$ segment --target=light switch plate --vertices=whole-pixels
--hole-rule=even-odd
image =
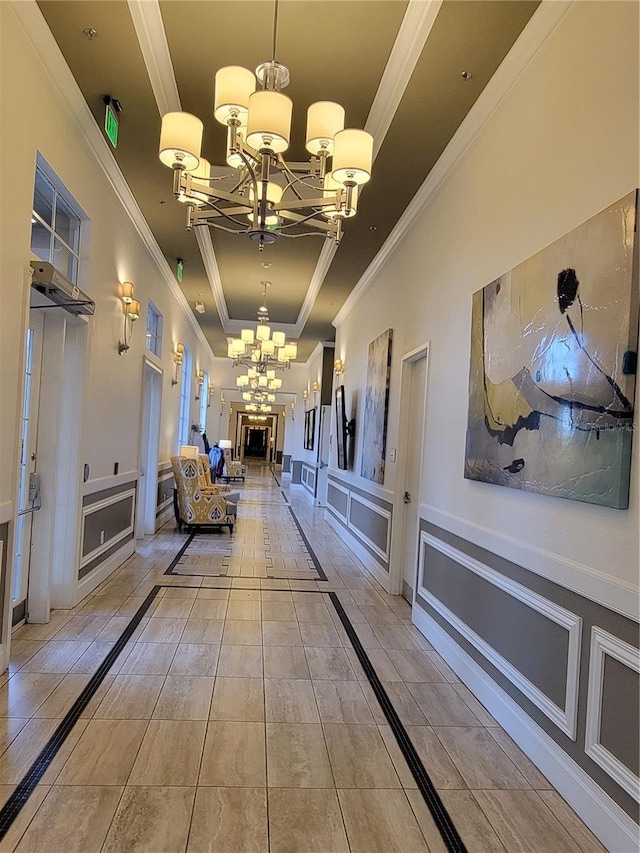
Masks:
[[[396,450],[397,449],[394,448],[390,449],[389,457],[389,461],[391,462],[395,462],[396,460]]]

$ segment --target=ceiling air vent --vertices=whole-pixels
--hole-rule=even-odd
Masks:
[[[32,287],[51,301],[56,307],[60,307],[76,315],[93,315],[95,311],[95,303],[81,290],[70,282],[57,270],[49,263],[37,261],[30,261],[33,272]],[[52,307],[50,306],[38,306],[42,307]]]

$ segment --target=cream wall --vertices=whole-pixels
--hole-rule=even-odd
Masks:
[[[366,384],[367,344],[388,327],[394,330],[392,374],[387,448],[398,447],[400,357],[423,343],[430,342],[426,432],[421,515],[441,526],[625,613],[637,611],[639,548],[639,485],[640,441],[634,437],[630,506],[626,512],[466,481],[463,476],[468,390],[471,296],[477,290],[638,186],[638,4],[629,2],[582,2],[574,3],[517,80],[364,293],[338,325],[336,351],[344,360],[348,410],[353,395]],[[335,473],[384,497],[398,499],[397,465],[388,462],[384,487],[378,487],[358,477],[362,421],[358,423],[355,471]]]

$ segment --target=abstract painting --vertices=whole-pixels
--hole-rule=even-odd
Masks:
[[[468,425],[466,441],[465,478],[622,509],[628,508],[638,335],[638,297],[637,194],[636,190],[474,294],[473,301]]]
[[[367,380],[363,418],[363,435],[361,469],[361,476],[380,484],[384,484],[384,478],[391,360],[392,329],[389,329],[369,344],[368,355]]]

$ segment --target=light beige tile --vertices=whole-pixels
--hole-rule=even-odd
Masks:
[[[120,668],[120,674],[155,675],[167,675],[178,645],[177,643],[151,643],[139,642],[134,644]]]
[[[188,620],[181,638],[181,641],[185,643],[205,643],[217,645],[221,644],[224,624],[224,620],[215,620],[190,617]]]
[[[263,629],[263,641],[264,645],[275,646],[302,646],[302,640],[297,621],[292,622],[280,621],[263,621],[262,625]]]
[[[407,685],[401,682],[383,682],[383,687],[397,714],[403,724],[416,726],[427,725],[427,720],[423,713],[408,689]],[[372,711],[376,723],[383,726],[388,722],[377,700],[373,691],[368,683],[363,683],[362,688]]]
[[[405,794],[410,804],[413,813],[423,835],[428,845],[429,853],[448,853],[449,848],[446,845],[429,809],[426,804],[419,790],[406,789]],[[469,853],[485,853],[481,850],[470,850]]]
[[[92,641],[105,627],[111,618],[107,615],[97,615],[93,613],[89,613],[81,612],[70,619],[56,635],[56,641]]]
[[[261,645],[262,641],[261,622],[250,620],[226,620],[224,626],[222,643],[229,645]]]
[[[251,620],[255,621],[261,619],[261,606],[259,600],[234,600],[232,597],[229,601],[226,613],[226,620]]]
[[[481,724],[486,727],[498,727],[498,723],[486,709],[464,684],[452,682],[452,685],[457,693],[469,707]]]
[[[43,647],[45,641],[15,639],[12,637],[10,653],[9,670],[10,674],[16,672]]]
[[[295,603],[295,608],[298,621],[302,622],[323,623],[327,623],[331,622],[331,617],[328,609],[323,601],[318,603],[303,604]],[[315,600],[321,596],[315,596]]]
[[[583,853],[606,853],[605,849],[584,823],[555,790],[539,790],[538,795],[578,845]]]
[[[264,721],[265,716],[264,707],[264,690],[262,678],[238,678],[218,677],[215,683],[210,714],[210,719],[228,721]]]
[[[199,787],[197,791],[187,850],[187,853],[227,853],[267,853],[269,847],[267,817],[266,788]]]
[[[125,785],[148,725],[146,720],[91,720],[86,728],[55,782],[59,785]]]
[[[206,730],[206,722],[195,721],[152,720],[149,724],[129,778],[128,784],[148,786],[164,785],[173,786],[196,786]]]
[[[295,788],[333,788],[334,784],[321,725],[314,724],[279,723],[268,723],[266,727],[267,739],[268,787]]]
[[[403,650],[392,650],[388,651],[388,657],[402,679],[406,682],[442,682],[446,680],[440,671],[430,659],[425,652],[419,649],[407,649]]]
[[[208,720],[214,683],[214,678],[210,677],[186,676],[174,676],[170,675],[166,678],[153,713],[153,719],[176,720]]]
[[[384,649],[414,649],[418,648],[418,644],[398,619],[397,625],[372,626],[375,634]]]
[[[297,620],[295,609],[289,593],[284,593],[290,597],[284,600],[264,599],[262,603],[262,619],[268,621],[279,621],[292,622]]]
[[[407,726],[407,732],[436,789],[465,789],[466,785],[457,768],[434,731],[428,726]]]
[[[13,676],[0,690],[0,717],[31,717],[63,678],[63,674],[53,673],[24,673],[20,671]]]
[[[398,790],[338,790],[338,795],[347,833],[351,853],[430,853],[404,793]]]
[[[487,729],[489,732],[498,743],[525,778],[532,788],[537,789],[553,789],[551,784],[502,728],[494,726]]]
[[[262,602],[281,601],[293,603],[292,593],[283,589],[267,589],[263,588],[261,594]],[[283,587],[287,585],[288,581],[279,581],[269,581],[269,583],[277,583],[279,587]],[[270,619],[274,619],[271,615]],[[287,622],[291,620],[283,620]]]
[[[449,790],[440,792],[443,803],[464,843],[470,853],[505,853],[505,849],[483,811],[479,806],[472,792],[464,790]]]
[[[169,675],[184,675],[207,676],[211,677],[215,676],[219,652],[219,646],[210,644],[179,643],[169,671]]]
[[[195,788],[165,787],[140,787],[135,786],[126,788],[119,804],[101,853],[172,853],[176,853],[185,849],[195,793]]]
[[[233,722],[211,721],[208,725],[199,779],[199,785],[221,787],[264,787],[266,783],[265,754],[265,728],[263,723],[255,722]]]
[[[371,648],[366,650],[367,655],[379,678],[386,682],[402,682],[401,677],[392,663],[386,651],[382,649]],[[355,651],[351,649],[347,649],[347,654],[357,676],[360,681],[369,681],[359,663]]]
[[[224,620],[227,608],[228,602],[226,598],[202,598],[198,597],[195,602],[189,616],[194,619]]]
[[[374,722],[373,717],[358,681],[319,680],[312,682],[321,719],[323,723],[371,724]]]
[[[263,672],[263,650],[261,646],[245,646],[223,645],[220,649],[217,672],[217,676],[232,677],[262,678]]]
[[[312,679],[317,680],[323,679],[344,681],[349,680],[356,680],[356,676],[345,650],[340,648],[312,647],[304,647]]]
[[[120,637],[131,621],[129,616],[112,616],[109,620],[106,626],[97,636],[96,640],[100,642],[116,642]],[[135,640],[143,627],[148,623],[149,619],[144,617],[133,636]]]
[[[437,652],[433,651],[434,652],[427,652],[427,655],[434,664],[442,673],[444,677],[448,682],[453,683],[460,682],[460,680],[453,670],[448,665]]]
[[[311,681],[299,679],[265,679],[264,686],[265,693],[266,721],[273,722],[319,723],[320,721],[314,693]]]
[[[368,725],[323,724],[327,746],[336,783],[337,788],[396,788],[401,786],[377,726]]]
[[[527,781],[485,728],[473,727],[451,727],[435,727],[436,734],[453,760],[469,788],[474,789],[516,789],[529,788]]]
[[[478,726],[479,722],[468,706],[460,697],[450,683],[407,683],[410,691],[431,725],[436,726]]]
[[[343,644],[333,624],[327,622],[323,623],[301,622],[299,625],[302,637],[302,641],[305,646],[318,647],[328,647],[341,648]]]
[[[106,642],[94,641],[69,671],[72,673],[85,674],[93,674],[103,662],[113,647],[113,642]],[[118,673],[128,653],[124,650],[116,659],[109,671],[113,674]]]
[[[18,783],[58,728],[61,721],[56,719],[31,719],[14,740],[0,759],[0,784],[14,784]],[[63,743],[55,757],[42,777],[41,782],[45,786],[54,780],[79,739],[87,724],[87,720],[80,720],[75,725]]]
[[[95,718],[104,719],[146,719],[150,718],[164,682],[164,676],[136,675],[117,675],[95,713]]]
[[[511,853],[540,853],[540,851],[553,851],[553,853],[579,853],[580,848],[571,838],[567,831],[552,814],[535,791],[497,790],[479,790],[473,792],[476,799],[506,849]]]
[[[50,786],[38,785],[31,794],[15,818],[4,837],[0,841],[0,853],[13,853],[17,845],[50,789]],[[15,785],[0,785],[0,807],[4,805],[15,789]]]
[[[90,641],[64,642],[51,641],[25,663],[21,670],[22,673],[67,673],[90,645]]]
[[[153,614],[153,619],[163,617],[174,618],[183,618],[187,619],[190,615],[194,602],[194,598],[188,597],[177,597],[175,595],[166,595],[158,604]],[[169,594],[173,591],[168,590]]]
[[[39,707],[34,716],[56,718],[60,719],[64,717],[90,680],[91,676],[87,674],[78,674],[68,673],[62,680],[45,702]],[[111,685],[115,676],[107,675],[99,686],[89,702],[81,713],[81,718],[87,718],[92,716]]]
[[[328,789],[286,789],[270,788],[269,794],[270,851],[274,853],[349,853],[346,835],[336,792]]]
[[[17,848],[18,853],[29,853],[42,850],[63,850],[67,853],[99,853],[122,793],[122,788],[114,786],[83,786],[81,787],[55,787],[49,791],[43,803],[28,828]]]
[[[293,646],[287,647],[264,646],[264,668],[265,678],[293,678],[310,679],[310,675],[306,657],[302,647]]]
[[[187,620],[183,618],[154,617],[150,619],[139,637],[140,642],[169,643],[178,643],[180,640],[185,627]]]
[[[5,718],[0,718],[0,753],[1,755],[29,721],[28,718],[19,718],[7,717]]]

